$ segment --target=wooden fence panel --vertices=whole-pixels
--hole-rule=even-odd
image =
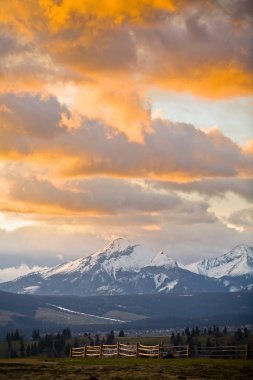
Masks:
[[[205,347],[195,346],[190,348],[188,345],[175,346],[165,345],[154,345],[150,346],[139,344],[125,344],[120,343],[113,345],[104,345],[76,347],[70,349],[70,357],[74,358],[97,357],[123,357],[127,358],[136,357],[151,357],[155,358],[172,357],[184,358],[193,357],[223,358],[243,358],[247,359],[248,353],[247,345],[229,346],[219,346]]]

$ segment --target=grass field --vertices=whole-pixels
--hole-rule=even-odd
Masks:
[[[251,380],[253,377],[253,360],[237,360],[205,359],[83,359],[79,360],[75,359],[0,359],[0,379],[9,380],[49,380],[53,379],[76,380],[145,380],[152,379],[163,380],[167,379],[174,380],[200,380],[204,379],[209,380]]]

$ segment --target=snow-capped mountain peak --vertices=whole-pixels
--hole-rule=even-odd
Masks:
[[[233,277],[248,274],[253,274],[253,248],[249,246],[245,245],[238,245],[227,253],[221,256],[214,258],[205,259],[201,261],[188,265],[187,269],[193,272],[211,277],[220,278],[225,276],[229,276]]]
[[[119,238],[106,245],[102,250],[95,253],[90,256],[92,262],[99,263],[106,272],[111,275],[115,276],[115,272],[120,270],[127,271],[137,271],[149,263],[153,257],[153,253],[140,245],[132,244],[127,240]]]
[[[246,245],[240,244],[242,245],[238,245],[226,254],[225,253],[224,257],[233,259],[238,259],[245,260],[249,262],[253,259],[253,247]]]
[[[105,272],[114,277],[116,272],[120,270],[129,271],[137,271],[148,264],[153,259],[153,253],[139,245],[133,244],[126,240],[121,238],[114,240],[108,244],[102,249],[88,256],[63,264],[57,266],[43,273],[43,277],[47,278],[51,276],[66,273],[78,272],[82,274],[87,272],[93,269],[99,271]]]
[[[177,268],[178,266],[177,262],[173,259],[166,253],[164,251],[160,251],[152,260],[150,265],[153,266],[163,266],[173,268]]]
[[[150,251],[137,244],[133,244],[125,239],[116,239],[100,250],[87,256],[51,268],[33,272],[11,281],[0,284],[0,289],[11,292],[41,294],[67,294],[84,295],[133,294],[179,292],[185,294],[202,291],[210,292],[229,291],[253,291],[253,248],[248,246],[238,246],[226,254],[216,258],[208,259],[183,267],[170,257],[167,252],[162,251],[155,255]]]
[[[123,238],[118,238],[114,240],[105,245],[101,250],[97,251],[90,256],[94,257],[104,255],[110,256],[110,255],[115,253],[118,252],[123,252],[128,250],[135,246],[134,244],[133,244],[129,241]]]

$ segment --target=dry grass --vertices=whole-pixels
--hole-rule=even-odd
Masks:
[[[251,380],[253,377],[253,361],[239,360],[192,359],[165,359],[161,360],[155,359],[86,359],[82,360],[66,359],[18,359],[6,360],[0,360],[0,379],[9,380],[49,380],[53,379],[74,380],[145,380],[149,379],[160,380],[184,380]]]

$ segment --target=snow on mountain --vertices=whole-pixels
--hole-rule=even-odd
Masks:
[[[46,270],[48,270],[48,267],[44,267],[33,265],[35,266],[29,266],[25,264],[21,264],[20,266],[14,267],[0,268],[0,283],[3,282],[10,281],[15,279],[18,277],[26,275],[29,273],[38,271],[40,272]]]
[[[166,253],[162,251],[161,251],[152,259],[149,265],[152,266],[163,266],[173,268],[177,268],[178,266],[177,262],[173,259]]]
[[[101,251],[95,253],[91,256],[94,261],[101,259],[103,260],[103,267],[109,274],[114,273],[119,270],[132,271],[137,271],[148,264],[153,259],[154,255],[152,252],[146,249],[139,245],[134,245],[124,239],[120,238],[115,240],[109,244]]]
[[[169,292],[187,294],[199,292],[242,291],[251,291],[253,284],[252,276],[253,272],[253,247],[238,246],[225,255],[212,259],[208,259],[186,266],[181,266],[165,252],[161,251],[157,255],[137,244],[133,244],[124,239],[116,239],[100,250],[88,256],[44,270],[30,273],[14,280],[0,284],[0,289],[15,293],[67,295],[102,295],[168,293]]]
[[[168,283],[163,287],[158,290],[158,292],[168,292],[172,290],[178,283],[178,280],[174,280]]]
[[[245,245],[239,245],[227,253],[221,256],[214,258],[206,259],[187,265],[186,268],[192,272],[210,277],[219,278],[226,276],[234,277],[238,276],[247,275],[253,275],[253,247]]]
[[[68,263],[64,263],[42,273],[43,278],[47,278],[56,275],[75,272],[84,273],[89,271],[93,268],[97,266],[102,270],[114,277],[116,272],[120,270],[131,271],[137,271],[150,263],[154,256],[152,252],[139,245],[132,244],[129,241],[122,238],[118,238],[107,245],[102,249],[86,257],[75,260]]]

